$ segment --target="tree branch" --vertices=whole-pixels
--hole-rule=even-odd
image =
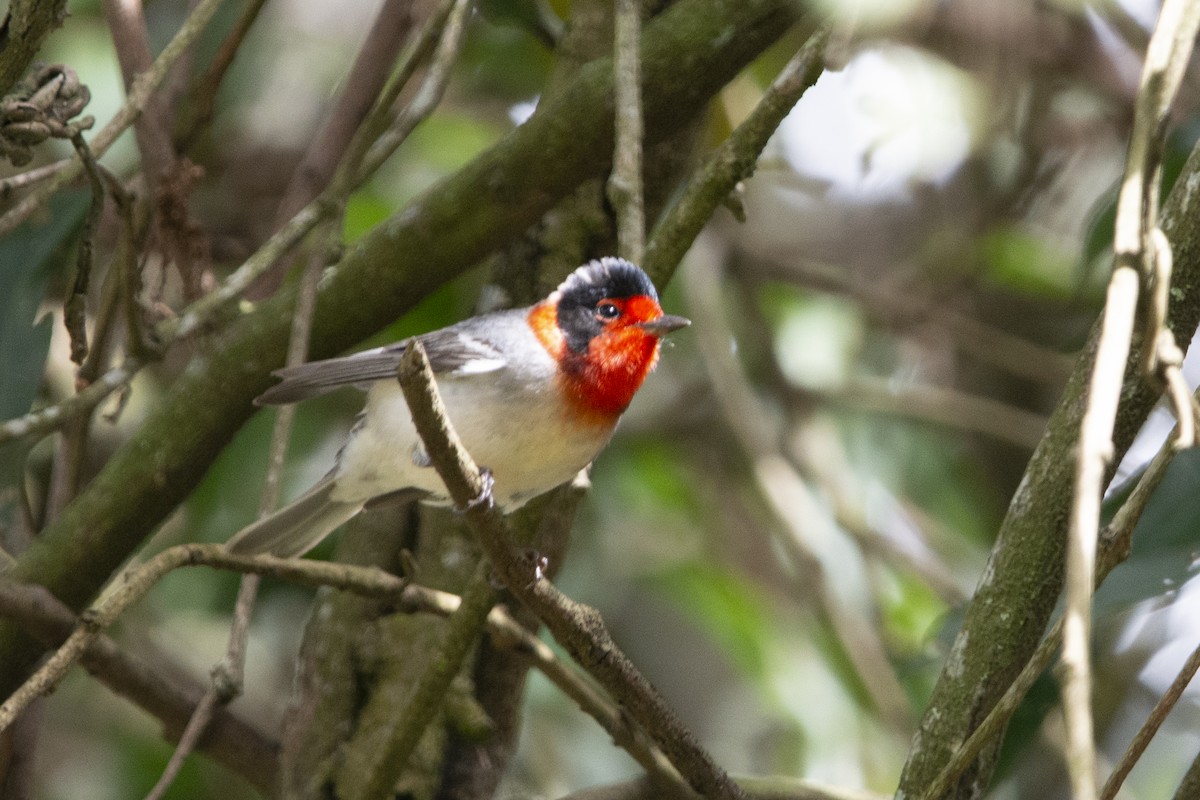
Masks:
[[[362,239],[323,284],[314,321],[314,358],[330,356],[361,340],[524,229],[582,180],[602,174],[612,149],[611,62],[603,58],[588,65],[528,122]],[[71,607],[82,607],[114,570],[199,481],[208,466],[253,410],[250,400],[268,386],[270,370],[281,365],[295,293],[289,286],[226,332],[175,381],[160,405],[82,494],[22,557],[11,573],[15,579],[44,584]],[[787,0],[681,0],[647,26],[643,38],[648,140],[661,141],[698,109],[745,64],[786,30],[795,10]],[[14,688],[41,650],[9,625],[0,626],[0,692]]]
[[[744,794],[708,755],[655,690],[614,643],[596,610],[576,602],[557,591],[532,559],[520,557],[513,550],[513,539],[508,521],[492,503],[490,478],[482,475],[465,450],[446,417],[423,346],[415,339],[402,358],[397,374],[416,427],[432,463],[506,588],[539,617],[562,647],[623,705],[634,721],[643,727],[692,786],[706,798],[745,798]],[[676,796],[680,787],[663,786],[659,789]]]
[[[164,737],[177,742],[204,691],[199,681],[167,678],[162,668],[125,652],[108,636],[99,636],[81,655],[81,664],[100,682],[154,716],[163,724]],[[265,794],[270,795],[276,788],[278,744],[249,722],[227,710],[218,710],[214,716],[199,749],[244,778]],[[69,637],[80,621],[71,611],[42,588],[0,581],[0,615],[17,621],[46,647],[58,647]]]
[[[643,123],[641,93],[640,37],[642,6],[641,0],[617,0],[614,17],[615,142],[613,169],[607,184],[607,194],[617,213],[619,255],[635,263],[642,263],[645,245],[645,221],[642,156]]]
[[[0,53],[0,95],[6,94],[25,74],[33,63],[46,36],[52,31],[61,26],[67,15],[66,0],[12,0],[3,21],[4,31],[4,46]]]
[[[1066,565],[1067,590],[1062,661],[1064,676],[1063,696],[1067,739],[1067,765],[1075,800],[1094,800],[1097,796],[1091,672],[1091,607],[1102,496],[1113,453],[1113,433],[1125,367],[1131,347],[1142,280],[1161,297],[1142,339],[1148,349],[1142,356],[1144,368],[1153,373],[1161,348],[1178,354],[1171,332],[1163,328],[1169,284],[1169,244],[1163,235],[1154,236],[1161,180],[1161,161],[1167,117],[1200,24],[1200,5],[1184,0],[1166,0],[1151,38],[1138,95],[1129,153],[1117,206],[1114,243],[1115,263],[1109,286],[1081,429],[1069,530]],[[1183,447],[1192,446],[1193,413],[1189,403],[1177,411],[1180,433],[1189,432]],[[1183,357],[1179,355],[1163,365],[1177,374]]]
[[[284,223],[315,198],[328,184],[361,124],[371,110],[414,23],[412,4],[401,0],[384,0],[344,82],[342,92],[329,112],[321,129],[313,139],[296,170],[279,206],[276,217],[278,225]]]
[[[94,157],[98,160],[125,130],[137,119],[178,58],[183,54],[203,31],[224,0],[203,0],[187,18],[180,29],[155,60],[150,69],[135,78],[119,111],[88,143]],[[55,194],[83,172],[81,161],[75,160],[67,167],[56,173],[0,218],[0,236],[10,233]]]
[[[740,181],[752,176],[762,150],[780,123],[808,88],[816,81],[824,67],[824,51],[829,32],[823,29],[814,33],[776,77],[752,112],[705,161],[688,182],[679,197],[655,226],[642,263],[644,268],[656,285],[663,286],[719,205],[723,203]]]
[[[1010,719],[1036,680],[1048,667],[1062,643],[1064,622],[1060,617],[1052,626],[1024,666],[986,717],[957,749],[920,796],[921,800],[940,800],[987,747],[997,745]],[[1132,534],[1155,491],[1161,483],[1176,452],[1169,440],[1155,457],[1104,532],[1098,557],[1096,585],[1102,583],[1113,569],[1126,559],[1130,553]]]

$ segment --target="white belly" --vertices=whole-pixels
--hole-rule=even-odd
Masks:
[[[600,424],[566,425],[567,410],[554,387],[546,387],[547,395],[538,396],[530,389],[506,384],[494,374],[439,379],[439,388],[452,424],[478,466],[490,469],[495,480],[494,495],[497,504],[510,510],[568,480],[590,462],[609,439],[614,426]],[[422,465],[422,450],[401,390],[395,382],[387,381],[376,384],[368,393],[364,416],[339,455],[334,500],[360,503],[401,489],[416,488],[444,500],[447,492],[433,467]]]

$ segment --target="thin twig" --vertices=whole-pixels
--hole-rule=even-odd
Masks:
[[[362,121],[366,118],[379,94],[387,83],[389,73],[414,23],[412,3],[401,0],[385,0],[380,7],[366,38],[346,78],[342,92],[326,117],[325,123],[313,139],[293,174],[292,179],[279,204],[276,220],[281,223],[289,219],[323,190],[334,174]]]
[[[71,360],[81,367],[86,363],[89,349],[88,345],[86,301],[94,259],[93,240],[97,232],[106,197],[105,184],[99,168],[89,150],[80,130],[72,129],[70,139],[85,169],[91,187],[91,199],[77,250],[75,272],[71,290],[64,304],[64,322],[71,344]],[[43,518],[47,523],[55,519],[77,493],[86,456],[92,417],[86,414],[73,417],[63,428],[55,453],[47,495],[46,512]]]
[[[316,224],[333,212],[335,206],[322,197],[315,200],[268,240],[260,249],[222,283],[221,287],[194,302],[177,318],[165,320],[155,327],[153,337],[163,348],[206,327],[213,319],[225,311],[257,277],[310,232]],[[146,359],[130,355],[122,364],[112,368],[81,391],[55,404],[0,424],[0,444],[24,437],[44,434],[80,414],[87,413],[111,393],[125,386],[146,363]]]
[[[507,589],[538,616],[568,653],[623,705],[630,715],[662,749],[680,774],[705,797],[745,799],[744,793],[700,746],[692,734],[610,638],[597,610],[570,600],[538,572],[536,563],[513,552],[511,530],[504,515],[490,501],[490,489],[465,453],[447,421],[424,349],[417,342],[407,348],[397,373],[417,429],[434,466]]]
[[[407,138],[414,128],[435,109],[443,96],[450,77],[451,69],[457,60],[463,40],[472,0],[454,0],[429,65],[425,79],[417,92],[389,128],[381,133],[363,156],[361,167],[346,174],[354,176],[354,185],[358,185],[381,166]]]
[[[94,157],[99,159],[117,139],[138,117],[155,90],[164,79],[175,60],[195,41],[224,0],[203,0],[187,18],[175,36],[161,52],[150,69],[135,78],[124,103],[115,115],[89,143]],[[0,237],[10,233],[40,207],[54,194],[81,174],[83,167],[79,161],[73,162],[34,190],[0,218]]]
[[[204,74],[193,84],[181,106],[182,121],[177,125],[176,136],[181,150],[185,150],[192,142],[197,133],[211,120],[218,92],[225,76],[267,0],[249,0],[217,51]]]
[[[93,241],[104,206],[105,190],[98,168],[90,155],[79,131],[74,129],[70,138],[87,170],[91,186],[91,200],[79,243],[72,288],[64,305],[64,322],[71,344],[71,358],[76,364],[83,365],[88,355],[86,300],[93,262]],[[84,462],[86,458],[91,421],[90,415],[79,415],[66,422],[56,445],[47,492],[43,521],[45,525],[55,520],[78,491]]]
[[[1114,800],[1124,781],[1163,723],[1200,667],[1200,647],[1196,647],[1188,658],[1171,684],[1152,710],[1105,783],[1100,795],[1100,800]]]
[[[16,191],[53,177],[70,166],[73,162],[71,158],[67,158],[28,170],[19,174],[0,179],[0,200],[7,199],[9,195]]]
[[[123,305],[128,305],[127,283],[124,279],[125,274],[136,267],[130,263],[136,258],[136,227],[133,217],[134,211],[132,195],[125,191],[119,180],[100,165],[93,162],[97,173],[102,179],[113,199],[113,206],[118,218],[119,236],[116,250],[102,288],[99,306],[94,316],[92,344],[87,357],[77,370],[76,389],[88,386],[100,376],[102,370],[109,367],[109,358],[119,314]],[[146,353],[150,350],[135,343],[135,337],[145,336],[140,327],[127,332],[131,346],[126,349],[130,352]],[[136,313],[126,308],[127,319]]]
[[[93,242],[104,206],[106,191],[97,166],[80,131],[74,133],[70,140],[86,170],[91,190],[91,198],[76,257],[75,273],[71,291],[64,304],[64,321],[71,343],[71,360],[82,366],[88,354],[88,340],[86,326],[86,302],[93,263]]]
[[[123,363],[109,370],[81,391],[55,404],[0,424],[0,444],[27,436],[42,435],[62,425],[79,415],[88,413],[114,391],[126,385],[143,365],[138,359],[127,358]]]
[[[433,111],[443,94],[450,70],[460,50],[470,0],[444,0],[405,50],[395,74],[379,94],[379,98],[345,145],[336,169],[317,202],[342,204],[351,192],[375,173],[415,127]],[[408,81],[432,52],[433,63],[421,88],[389,130],[392,113],[391,107]],[[280,263],[263,275],[251,292],[257,295],[269,293],[282,279],[287,264]],[[396,19],[388,19],[388,25],[395,24]]]
[[[1156,247],[1151,232],[1157,225],[1157,209],[1161,178],[1161,159],[1167,116],[1200,24],[1200,4],[1183,0],[1165,0],[1148,50],[1137,101],[1128,157],[1118,200],[1114,239],[1115,265],[1108,289],[1103,320],[1082,423],[1067,547],[1066,604],[1062,660],[1067,741],[1067,762],[1075,800],[1096,799],[1095,750],[1091,704],[1092,686],[1090,664],[1091,607],[1102,488],[1113,451],[1113,433],[1125,366],[1131,345],[1142,276],[1148,283],[1161,273],[1160,248]],[[1162,327],[1143,332],[1148,340],[1157,341]]]
[[[386,85],[368,116],[360,126],[331,182],[336,194],[342,194],[359,185],[373,174],[373,169],[364,168],[363,161],[371,147],[395,120],[396,112],[393,108],[402,92],[419,69],[430,57],[441,40],[448,20],[458,0],[440,0],[428,14],[424,24],[408,44],[400,57],[395,72]]]
[[[641,263],[645,246],[645,223],[642,163],[643,119],[642,115],[640,42],[642,3],[638,0],[617,0],[614,15],[614,63],[615,147],[612,172],[607,183],[608,197],[617,213],[618,247],[620,255],[635,263]]]

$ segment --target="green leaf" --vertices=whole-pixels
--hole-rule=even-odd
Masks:
[[[35,317],[44,297],[48,282],[56,267],[66,268],[66,260],[53,258],[73,237],[82,222],[88,206],[87,193],[74,192],[57,196],[52,200],[49,218],[39,224],[27,222],[0,242],[0,331],[0,374],[6,377],[0,384],[0,419],[9,419],[28,411],[34,398],[49,344],[50,319],[35,325]]]
[[[87,192],[67,192],[52,198],[48,215],[38,222],[28,221],[0,242],[0,376],[0,420],[12,419],[28,412],[37,396],[51,339],[53,320],[49,315],[35,323],[51,277],[56,271],[65,271],[69,263],[63,254],[82,224],[89,202]],[[0,487],[11,485],[19,477],[29,443],[17,441],[0,447]]]
[[[1151,498],[1134,531],[1131,556],[1124,563],[1118,566],[1096,593],[1096,614],[1100,615],[1122,611],[1137,602],[1171,593],[1195,574],[1200,550],[1200,451],[1192,449],[1181,453],[1175,457],[1158,489]]]

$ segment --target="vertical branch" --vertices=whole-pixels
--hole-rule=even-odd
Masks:
[[[635,263],[641,263],[645,244],[645,228],[642,165],[643,120],[642,116],[640,43],[641,23],[641,0],[617,0],[614,24],[615,147],[612,173],[608,182],[608,196],[617,213],[618,245],[620,255]]]
[[[1178,86],[1200,23],[1200,4],[1183,0],[1165,0],[1149,47],[1140,85],[1126,169],[1119,194],[1114,237],[1115,267],[1108,289],[1101,332],[1082,423],[1067,546],[1066,570],[1067,594],[1062,661],[1068,748],[1068,764],[1075,800],[1096,800],[1096,784],[1089,653],[1091,625],[1091,607],[1102,490],[1114,449],[1113,433],[1125,368],[1131,345],[1141,280],[1151,284],[1160,271],[1163,236],[1156,248],[1157,204],[1161,179],[1160,161],[1168,111]],[[1145,332],[1147,340],[1157,341],[1161,332],[1157,326]],[[1190,404],[1183,413],[1191,416]]]
[[[987,746],[996,742],[1002,735],[1008,723],[1029,690],[1050,664],[1063,639],[1064,624],[1061,619],[1054,624],[999,700],[919,794],[920,800],[942,800],[960,777]],[[1167,472],[1176,452],[1169,440],[1155,456],[1131,493],[1105,530],[1099,554],[1096,585],[1102,583],[1109,573],[1128,556],[1133,531]]]
[[[136,79],[151,68],[154,58],[149,44],[147,28],[141,0],[104,0],[103,7],[105,18],[111,33],[126,89],[131,93]],[[135,135],[143,163],[143,170],[152,196],[156,194],[159,183],[174,163],[175,157],[168,121],[168,111],[161,91],[152,91],[145,99],[140,116],[134,123]]]

